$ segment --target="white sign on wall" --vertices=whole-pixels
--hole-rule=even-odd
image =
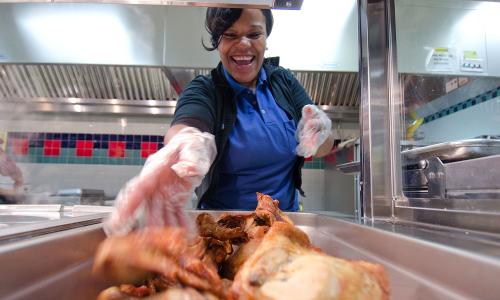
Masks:
[[[457,68],[457,60],[456,53],[455,49],[446,47],[435,47],[430,49],[429,55],[427,56],[426,67],[426,71],[441,72],[446,72],[455,71]]]

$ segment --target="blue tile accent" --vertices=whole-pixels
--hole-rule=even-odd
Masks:
[[[466,100],[451,106],[435,113],[424,117],[424,124],[454,113],[484,102],[495,98],[499,95],[500,87],[496,87],[498,88],[493,89],[482,94]]]

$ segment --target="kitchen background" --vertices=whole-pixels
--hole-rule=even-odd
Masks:
[[[138,174],[146,157],[160,147],[171,120],[168,113],[150,114],[126,111],[113,111],[113,105],[105,112],[87,111],[85,105],[79,105],[78,99],[109,100],[124,99],[132,103],[142,103],[146,100],[175,101],[178,96],[176,84],[183,85],[200,70],[214,67],[218,61],[217,53],[203,51],[200,40],[208,40],[203,26],[204,8],[101,4],[0,4],[0,64],[0,125],[0,134],[7,143],[3,145],[21,167],[26,177],[26,188],[29,192],[51,194],[63,189],[79,188],[102,189],[111,199],[127,180]],[[403,117],[409,129],[414,119],[423,119],[411,134],[403,133],[408,141],[429,144],[486,135],[497,135],[500,122],[499,76],[500,72],[500,38],[495,33],[497,18],[483,16],[500,11],[495,3],[450,1],[446,0],[413,2],[400,0],[396,2],[398,62],[406,113]],[[301,10],[274,10],[275,25],[268,41],[267,56],[280,56],[280,65],[292,69],[318,104],[328,111],[334,122],[333,134],[340,142],[359,137],[359,121],[357,117],[359,106],[357,1],[334,0],[328,1],[304,1]],[[354,176],[344,174],[335,168],[339,164],[355,160],[358,154],[352,146],[324,158],[307,161],[303,171],[306,199],[301,199],[305,210],[331,210],[348,214],[353,214],[356,189]],[[125,84],[132,86],[136,82],[117,70],[123,81],[103,84],[90,75],[79,80],[102,88],[116,86],[116,90],[93,94],[76,85],[78,74],[85,74],[85,66],[106,66],[111,69],[123,66],[137,66],[139,71],[150,74],[143,69],[166,66],[166,70],[182,70],[165,80],[164,94],[156,93],[151,80],[150,89],[133,94],[127,92],[143,87],[125,88]],[[72,112],[45,107],[47,99],[74,101]],[[434,56],[442,52],[449,55],[447,64],[440,69],[432,64]],[[469,61],[481,62],[481,68],[473,70],[460,66]],[[0,187],[11,186],[10,180],[2,176]],[[36,73],[44,80],[34,80]]]

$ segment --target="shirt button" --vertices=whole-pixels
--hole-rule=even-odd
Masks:
[[[264,115],[266,112],[263,108],[261,111]]]

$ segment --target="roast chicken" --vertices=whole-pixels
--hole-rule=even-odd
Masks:
[[[312,245],[306,233],[299,229],[278,207],[279,202],[264,194],[257,193],[258,205],[254,212],[246,214],[223,214],[217,220],[209,213],[202,213],[197,216],[198,237],[188,240],[186,231],[178,228],[146,228],[122,237],[109,237],[99,246],[94,263],[94,272],[120,283],[103,291],[98,296],[98,300],[130,299],[315,299],[389,299],[389,283],[383,266],[363,261],[351,261],[327,255]]]

